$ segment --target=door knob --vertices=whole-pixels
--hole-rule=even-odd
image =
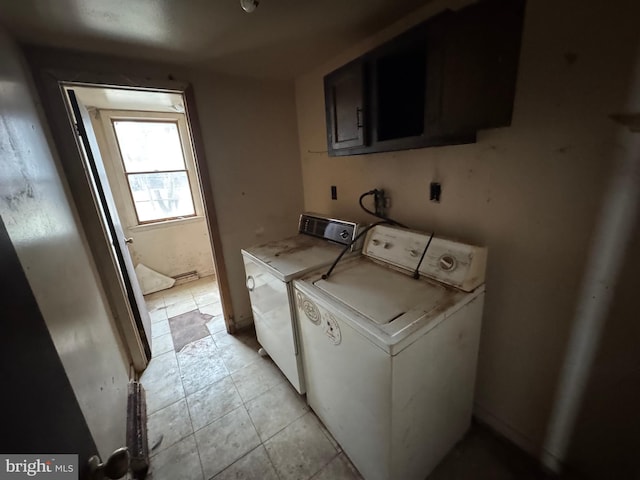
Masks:
[[[132,237],[127,237],[129,238],[125,238],[125,243],[129,245],[132,244],[133,244],[134,241]]]
[[[117,479],[121,478],[126,474],[129,467],[129,462],[130,458],[128,450],[126,447],[121,447],[112,453],[106,462],[102,463],[100,459],[96,454],[89,459],[89,478],[92,480]]]

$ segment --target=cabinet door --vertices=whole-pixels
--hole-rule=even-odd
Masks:
[[[384,141],[394,147],[398,146],[408,148],[420,145],[425,129],[424,119],[425,115],[425,85],[427,74],[427,24],[422,24],[395,38],[370,53],[370,59],[372,66],[372,108],[373,142],[378,147],[384,148]]]
[[[486,0],[460,10],[449,22],[444,41],[444,56],[442,69],[439,129],[442,134],[454,134],[510,125],[513,107],[525,1],[521,0]]]
[[[326,109],[328,149],[330,154],[333,150],[364,146],[366,142],[366,111],[364,101],[365,83],[364,66],[361,61],[355,61],[326,76],[324,80]]]

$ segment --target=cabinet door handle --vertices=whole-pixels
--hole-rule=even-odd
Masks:
[[[246,286],[247,288],[250,292],[254,290],[255,286],[255,281],[254,279],[250,274],[247,278],[246,282]]]
[[[363,128],[362,117],[362,108],[358,107],[356,107],[356,114],[357,128]]]

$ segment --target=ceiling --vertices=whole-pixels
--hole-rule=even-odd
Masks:
[[[422,6],[427,0],[262,0],[255,12],[247,15],[236,0],[0,0],[0,22],[19,40],[27,43],[59,47],[202,67],[234,74],[273,78],[292,78],[326,61],[355,42],[365,38]]]

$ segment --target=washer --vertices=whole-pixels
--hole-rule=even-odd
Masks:
[[[291,280],[318,268],[331,264],[345,247],[351,243],[358,233],[358,224],[313,213],[306,213],[299,216],[299,235],[241,250],[243,257],[246,275],[246,285],[249,292],[257,339],[260,344],[300,394],[305,392],[305,384],[299,345]],[[357,250],[352,246],[352,253]]]
[[[367,233],[361,256],[349,259],[338,265],[330,277],[323,279],[322,272],[312,273],[294,281],[307,386],[307,401],[336,439],[366,480],[424,479],[469,428],[474,392],[476,364],[483,306],[486,249],[467,245],[395,227],[377,226]],[[414,273],[418,266],[419,278],[415,280]]]

